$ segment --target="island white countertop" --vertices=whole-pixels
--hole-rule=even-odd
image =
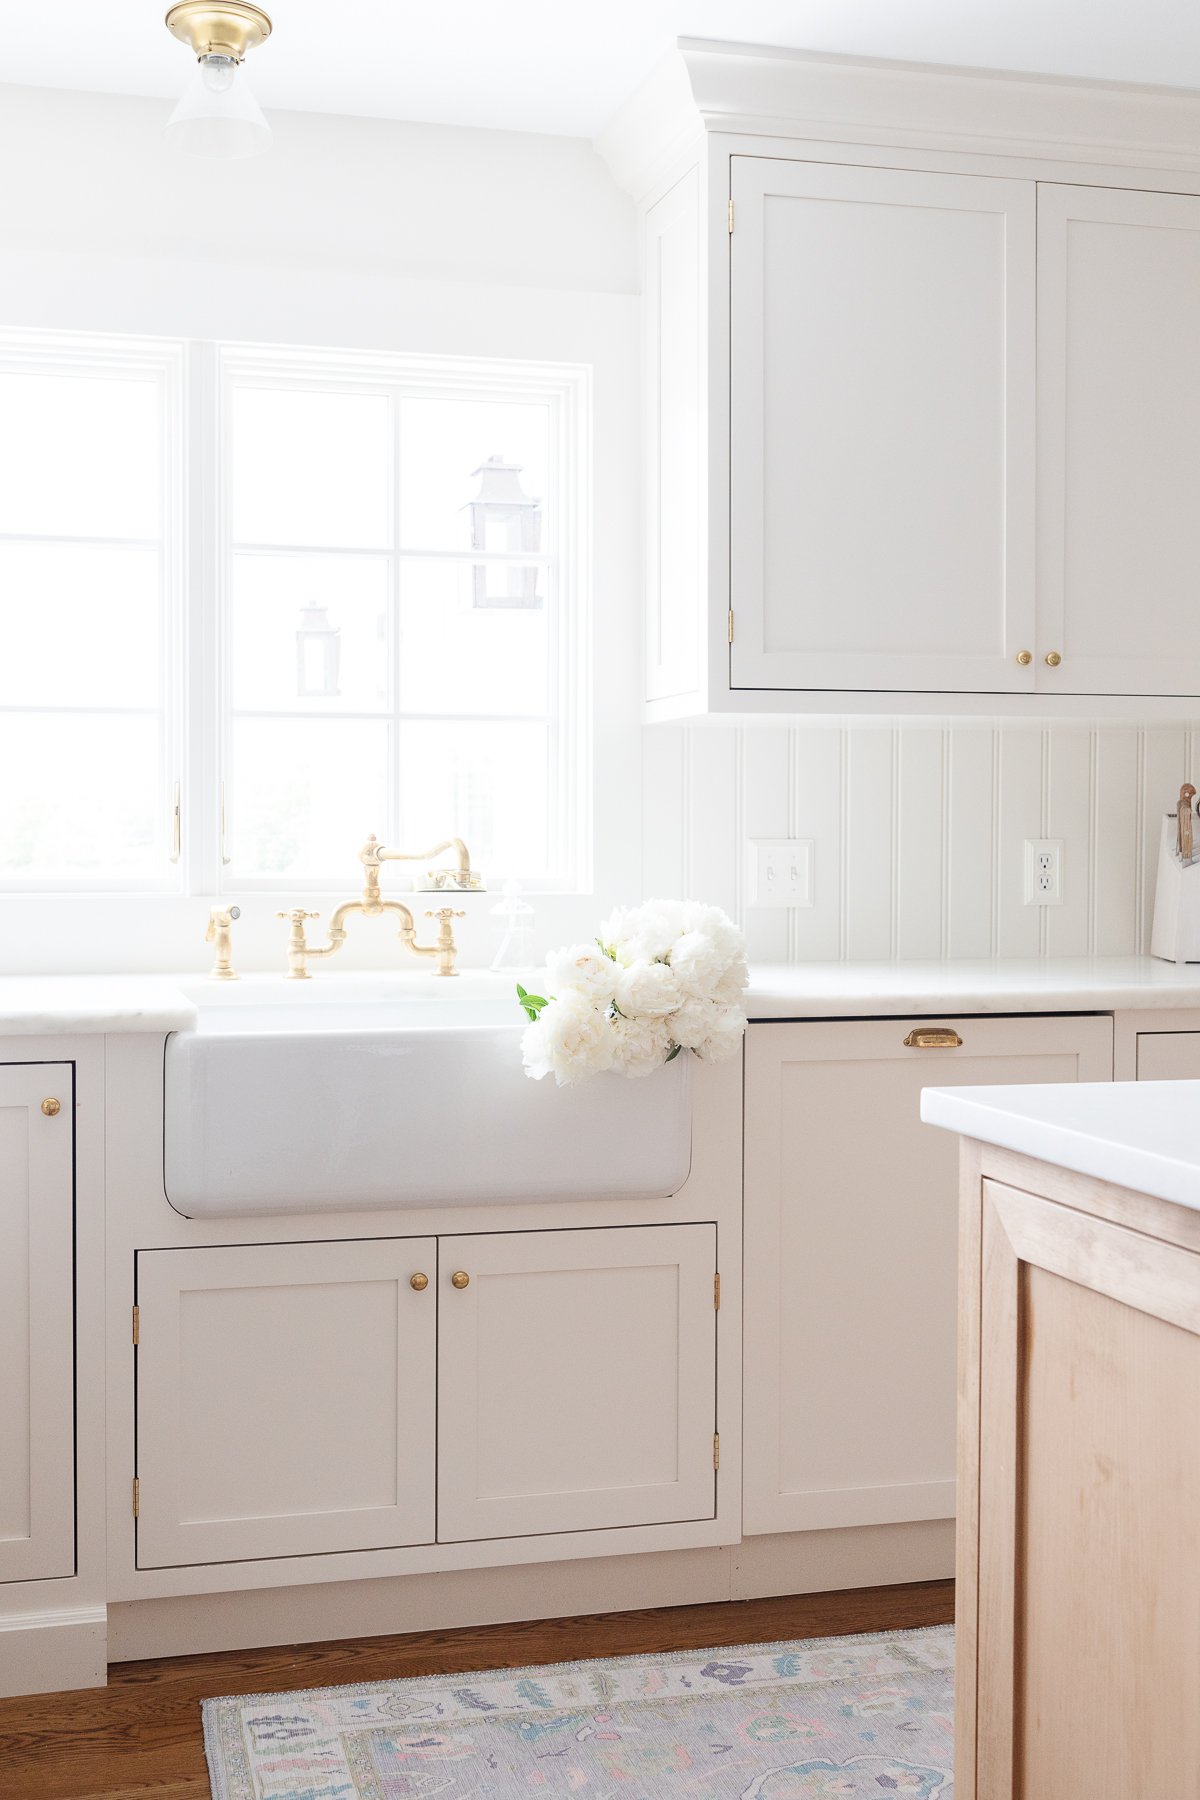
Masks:
[[[1200,1082],[1159,1081],[924,1089],[920,1114],[925,1122],[1074,1171],[1200,1211],[1200,1126],[1197,1119]]]
[[[1173,965],[1148,957],[1030,961],[997,959],[921,962],[754,964],[745,1002],[750,1021],[836,1018],[1169,1009],[1200,1009],[1200,965]],[[201,973],[109,975],[0,976],[0,1037],[113,1032],[170,1032],[195,1025],[198,1005],[221,997],[223,984],[209,983]],[[239,988],[254,989],[256,1000],[276,996],[296,1004],[335,998],[335,992],[385,983],[390,1000],[429,982],[420,971],[381,971],[321,971],[298,991],[277,972],[247,975]],[[495,991],[515,983],[516,976],[463,968],[472,986]]]

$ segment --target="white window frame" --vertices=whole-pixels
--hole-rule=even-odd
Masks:
[[[0,892],[114,893],[179,896],[332,891],[357,874],[357,842],[332,847],[328,875],[230,879],[225,831],[225,786],[229,773],[232,683],[229,657],[232,553],[228,445],[229,388],[237,378],[286,385],[545,402],[551,413],[553,491],[546,496],[554,538],[544,555],[517,559],[556,565],[558,601],[550,619],[549,820],[550,876],[520,879],[533,892],[586,895],[592,889],[592,737],[591,496],[592,386],[589,366],[566,363],[271,347],[257,344],[12,331],[0,333],[0,364],[64,372],[151,370],[160,376],[163,399],[163,671],[162,816],[167,848],[178,847],[161,876],[138,881],[0,879]],[[502,554],[443,552],[451,560],[503,562]],[[393,544],[394,567],[407,555],[431,561],[437,552],[402,552]]]
[[[185,346],[178,340],[24,330],[0,330],[0,371],[155,379],[159,397],[161,466],[161,531],[157,547],[149,540],[14,533],[2,534],[5,542],[99,544],[119,547],[160,549],[160,703],[159,832],[166,851],[160,873],[131,882],[128,878],[0,878],[0,892],[14,893],[178,894],[187,891],[181,832],[185,761],[182,653],[187,579],[185,484],[186,468]],[[38,707],[32,711],[77,715],[106,710],[100,699],[94,706]],[[137,708],[110,709],[127,714]]]

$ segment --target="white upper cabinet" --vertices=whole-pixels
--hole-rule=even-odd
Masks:
[[[776,712],[1184,719],[1200,686],[1200,96],[830,59],[748,47],[683,44],[599,140],[610,167],[641,203],[645,275],[647,717]]]
[[[1038,192],[1039,545],[1039,685],[1048,693],[1194,695],[1200,688],[1200,252],[1200,196],[1042,184]],[[1046,651],[1060,653],[1061,664],[1047,668]]]
[[[1030,691],[1034,664],[1015,661],[1034,642],[1033,537],[1035,188],[1028,182],[738,156],[732,157],[730,532],[733,689],[832,689]]]

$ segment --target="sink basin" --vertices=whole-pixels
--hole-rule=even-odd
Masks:
[[[467,975],[452,983],[425,977],[347,976],[290,984],[274,976],[188,987],[198,1009],[197,1027],[171,1035],[165,1051],[164,1181],[171,1206],[190,1218],[522,1202],[556,1198],[660,1198],[677,1191],[689,1174],[691,1145],[689,1061],[682,1056],[644,1080],[603,1074],[575,1089],[526,1078],[519,1053],[523,1024],[510,976]]]

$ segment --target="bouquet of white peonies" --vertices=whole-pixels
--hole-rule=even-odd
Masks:
[[[646,1075],[686,1050],[710,1062],[734,1056],[747,1024],[741,998],[748,979],[744,937],[720,908],[690,902],[649,901],[638,907],[618,910],[602,925],[596,942],[561,950],[547,958],[547,996],[516,988],[519,1001],[530,1021],[522,1042],[525,1071],[534,1080],[552,1073],[559,1085],[574,1084],[590,1075],[611,1070],[632,1078]]]

